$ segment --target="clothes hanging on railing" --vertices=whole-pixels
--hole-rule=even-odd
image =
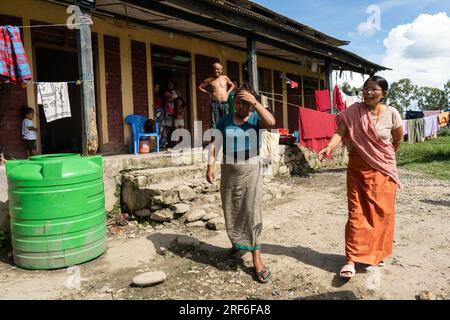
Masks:
[[[424,127],[425,123],[424,118],[420,118],[418,119],[410,119],[408,122],[408,142],[409,144],[413,144],[417,142],[420,142],[425,140],[424,131]]]
[[[309,108],[299,107],[299,143],[303,146],[317,153],[327,145],[330,139],[334,134],[337,128],[336,115],[318,111]]]
[[[68,86],[67,82],[39,82],[37,86],[38,104],[43,104],[44,112],[47,122],[51,122],[62,118],[71,117],[70,103],[69,99]]]
[[[450,119],[449,118],[450,112],[442,112],[444,113],[439,113],[438,115],[439,127],[442,128],[448,125]]]
[[[438,131],[439,126],[438,119],[437,115],[431,115],[433,116],[424,117],[424,136],[425,138],[430,137],[437,133]]]
[[[24,82],[32,80],[32,76],[25,51],[21,40],[19,28],[8,25],[6,26],[0,26],[0,82]]]
[[[331,109],[331,105],[329,93],[328,89],[324,89],[326,90],[316,90],[315,93],[316,107],[318,111],[325,112],[329,112]]]
[[[342,97],[339,87],[336,84],[333,91],[333,94],[334,106],[337,110],[342,111],[346,109],[346,105]]]

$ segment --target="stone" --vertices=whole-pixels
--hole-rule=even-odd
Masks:
[[[420,292],[418,297],[420,301],[421,300],[435,300],[435,297],[433,293],[427,290],[424,290]]]
[[[151,206],[150,209],[150,210],[155,211],[161,210],[165,208],[161,205],[159,204],[155,204]]]
[[[178,191],[179,197],[181,201],[188,201],[194,199],[196,196],[196,194],[194,190],[187,186],[183,186],[178,189]]]
[[[163,282],[166,280],[167,276],[164,272],[146,272],[134,277],[132,281],[134,285],[142,287],[152,286]]]
[[[178,192],[175,190],[170,190],[163,193],[163,204],[166,205],[171,205],[180,202],[179,195],[178,197]]]
[[[155,221],[160,222],[170,222],[174,217],[174,212],[168,209],[163,209],[165,210],[155,211],[157,212],[152,212],[150,218]]]
[[[142,218],[149,217],[151,215],[151,211],[149,209],[145,208],[134,212],[134,216],[135,215]]]
[[[202,221],[206,221],[205,222],[215,218],[219,218],[220,216],[219,214],[215,213],[209,213],[205,215],[201,218]]]
[[[194,210],[186,215],[186,221],[188,222],[192,222],[200,220],[202,217],[206,215],[206,212],[203,210]]]
[[[183,203],[179,203],[171,206],[171,210],[173,210],[175,214],[183,214],[187,212],[191,209],[191,206],[187,204]]]
[[[117,214],[114,216],[114,220],[117,226],[125,226],[129,223],[128,222],[127,220],[123,214]]]
[[[202,221],[194,221],[196,222],[185,223],[186,227],[205,227],[206,223]]]
[[[288,170],[287,166],[283,165],[285,166],[280,166],[279,171],[280,174],[285,174],[289,171]]]
[[[147,183],[147,177],[145,176],[138,176],[136,179],[136,180],[138,187],[145,187],[145,186]]]
[[[164,199],[162,195],[159,195],[152,197],[152,202],[156,205],[160,205],[164,204]]]
[[[224,230],[225,228],[225,219],[223,218],[215,218],[208,221],[206,226],[210,229],[215,230]]]

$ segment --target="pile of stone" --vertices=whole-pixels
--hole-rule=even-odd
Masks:
[[[199,203],[205,202],[219,202],[219,196],[218,194],[220,182],[217,181],[214,185],[210,184],[204,179],[194,179],[186,181],[174,181],[147,185],[149,178],[144,176],[133,174],[126,174],[122,183],[122,198],[123,210],[140,218],[147,218],[152,221],[163,223],[167,223],[176,220],[184,220],[186,227],[205,227],[215,230],[220,230],[224,228],[224,221],[219,214],[210,210],[194,209],[199,207]],[[209,207],[211,210],[214,206]]]

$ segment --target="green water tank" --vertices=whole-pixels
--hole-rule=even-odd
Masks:
[[[101,156],[82,157],[78,154],[52,154],[32,157],[28,160],[7,161],[6,166],[8,182],[9,206],[11,218],[11,231],[14,261],[16,265],[28,269],[54,269],[79,264],[93,259],[104,253],[107,247],[107,235],[102,160]]]

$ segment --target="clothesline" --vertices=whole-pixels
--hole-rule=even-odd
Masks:
[[[33,28],[50,27],[67,27],[68,25],[67,23],[63,24],[55,24],[37,25],[17,26],[12,26],[20,29],[27,28]],[[69,24],[72,26],[89,25],[93,24],[91,23],[75,23],[73,24]]]

